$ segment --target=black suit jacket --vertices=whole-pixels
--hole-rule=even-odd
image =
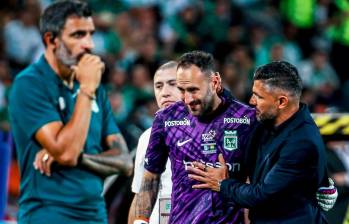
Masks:
[[[307,224],[316,223],[327,223],[321,211],[316,202],[315,196],[317,189],[327,176],[326,171],[325,148],[320,133],[309,112],[306,106],[301,104],[299,111],[281,125],[276,131],[273,137],[264,148],[264,156],[257,161],[257,157],[261,135],[265,128],[261,124],[257,127],[247,154],[247,169],[249,173],[251,184],[246,184],[234,179],[230,179],[222,181],[220,194],[223,200],[234,205],[250,208],[250,218],[253,223],[302,223]]]

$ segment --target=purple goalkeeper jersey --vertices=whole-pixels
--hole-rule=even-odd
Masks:
[[[153,125],[150,139],[145,159],[145,167],[148,171],[161,174],[164,170],[168,156],[171,161],[172,179],[173,185],[171,199],[171,204],[170,223],[192,224],[243,223],[243,210],[239,207],[234,207],[222,202],[218,193],[205,189],[192,189],[192,185],[199,183],[189,178],[186,169],[188,166],[192,166],[192,161],[198,161],[212,167],[217,167],[221,164],[218,161],[218,155],[222,153],[230,172],[230,175],[240,179],[245,178],[242,172],[242,166],[244,154],[250,136],[252,132],[252,128],[255,124],[255,110],[232,99],[228,98],[222,98],[222,103],[212,116],[204,119],[191,115],[186,106],[183,102],[178,102],[171,106],[157,113]]]

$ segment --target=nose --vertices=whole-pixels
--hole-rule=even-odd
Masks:
[[[193,98],[192,94],[188,93],[184,93],[184,100],[185,104],[189,105],[193,100]]]
[[[252,95],[249,101],[250,104],[254,106],[256,105],[256,101],[254,95]]]
[[[95,46],[91,35],[87,35],[86,38],[84,38],[82,47],[86,50],[91,51]]]
[[[161,95],[161,97],[169,97],[171,95],[170,92],[170,87],[166,84],[165,84],[162,89],[160,93]]]

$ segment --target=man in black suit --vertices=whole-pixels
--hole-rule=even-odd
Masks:
[[[306,105],[300,103],[302,84],[297,69],[292,65],[286,62],[273,62],[257,68],[254,77],[253,94],[249,102],[256,107],[256,116],[260,124],[256,129],[247,152],[245,168],[250,179],[250,185],[235,179],[229,179],[227,167],[223,166],[219,168],[206,167],[198,162],[188,169],[190,177],[204,183],[197,184],[192,188],[207,188],[220,192],[221,197],[229,203],[251,209],[249,216],[253,223],[327,223],[316,201],[316,189],[327,181],[326,170],[325,148],[318,129],[312,118]],[[221,164],[226,164],[221,154],[218,159]]]

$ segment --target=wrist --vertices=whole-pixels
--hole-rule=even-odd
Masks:
[[[138,218],[134,220],[133,224],[149,224],[149,219],[143,218]]]
[[[218,180],[218,184],[217,182],[218,186],[217,192],[220,192],[221,188],[221,184],[223,180]]]
[[[89,98],[91,100],[96,100],[95,91],[87,90],[83,89],[85,88],[80,88],[79,92],[78,93]]]
[[[78,165],[81,165],[83,160],[83,152],[80,152],[77,162]]]
[[[97,88],[92,85],[80,84],[80,91],[84,91],[85,92],[92,95],[94,94]]]

